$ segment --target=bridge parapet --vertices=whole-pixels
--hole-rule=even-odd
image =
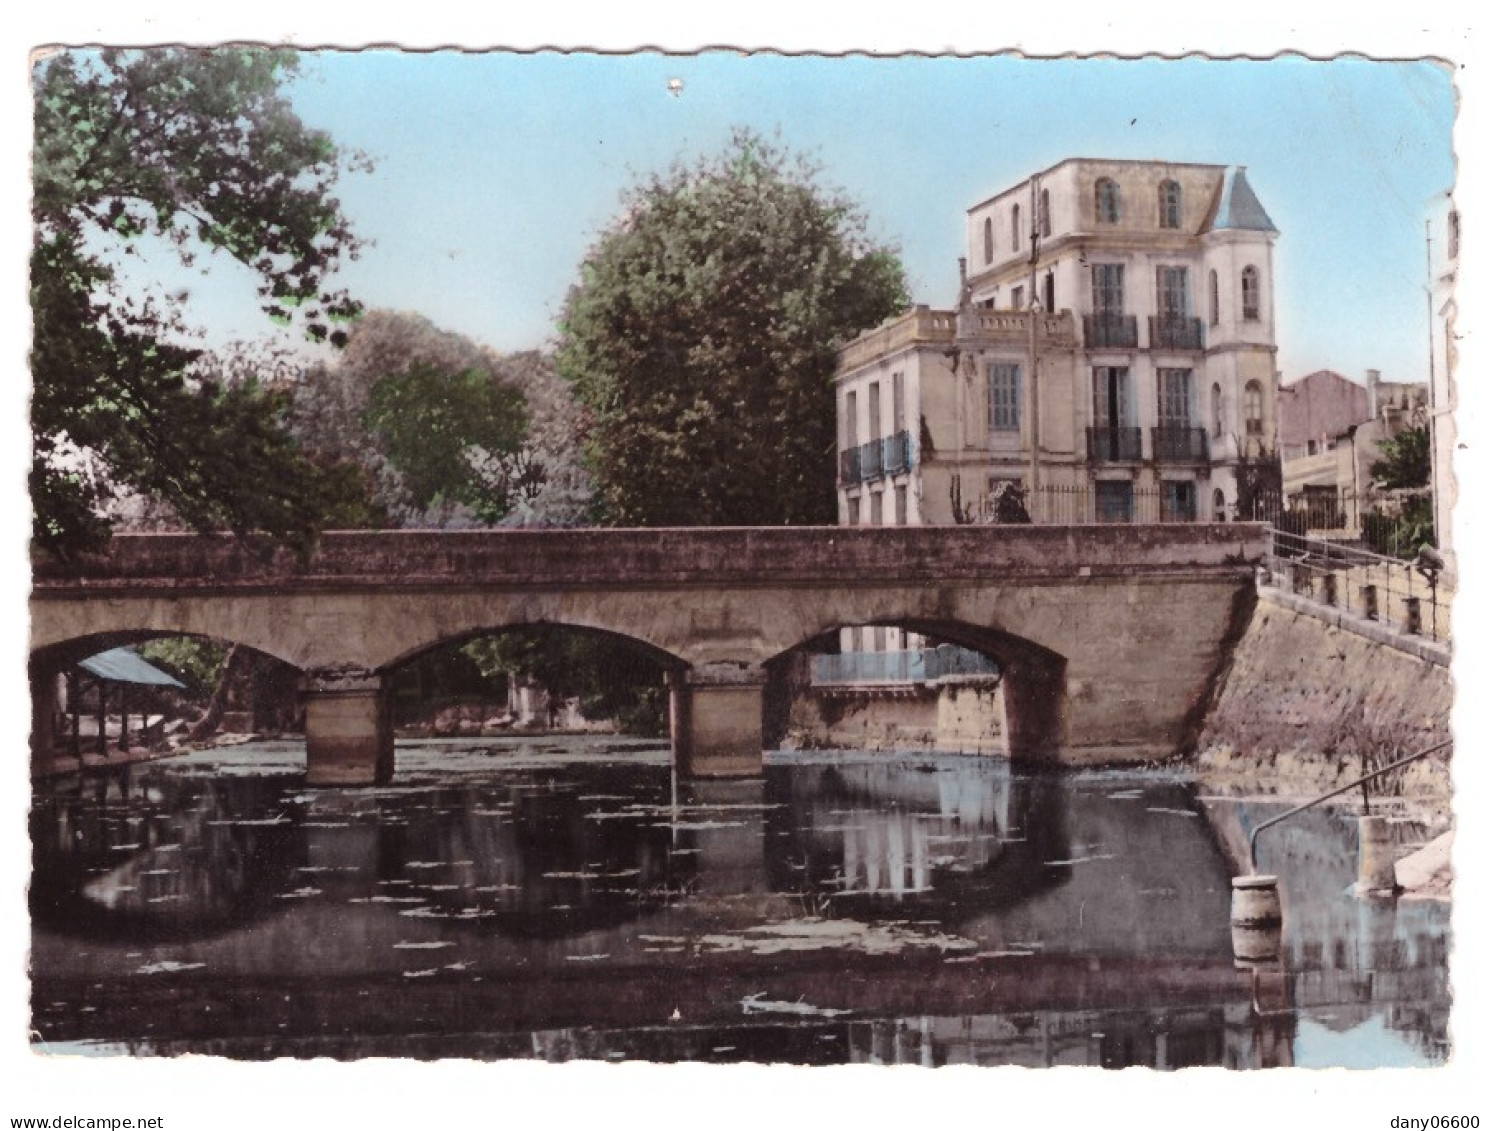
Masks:
[[[277,586],[355,588],[466,586],[490,578],[509,586],[570,586],[870,582],[887,580],[939,583],[986,579],[1034,580],[1251,570],[1266,551],[1265,527],[1258,524],[1168,524],[1159,525],[879,527],[865,528],[819,527],[335,532],[324,535],[312,556],[302,562],[291,551],[224,536],[149,534],[115,536],[104,551],[68,563],[39,554],[33,561],[34,597],[78,589],[125,590],[252,589]]]

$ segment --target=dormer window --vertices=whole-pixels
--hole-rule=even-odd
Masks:
[[[1181,225],[1182,201],[1180,185],[1176,181],[1168,180],[1161,183],[1159,190],[1159,220],[1161,228],[1172,229],[1179,229]]]
[[[1121,215],[1121,202],[1119,188],[1116,182],[1108,178],[1100,178],[1095,184],[1095,199],[1097,219],[1099,223],[1118,223]]]

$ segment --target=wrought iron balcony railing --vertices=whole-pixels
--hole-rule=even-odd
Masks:
[[[1084,343],[1087,348],[1138,348],[1137,317],[1132,315],[1098,313],[1083,316],[1084,334]]]
[[[1149,317],[1149,344],[1151,349],[1167,349],[1189,351],[1199,351],[1204,349],[1204,329],[1202,321],[1199,317],[1167,315]]]
[[[1104,426],[1087,428],[1088,456],[1089,462],[1111,462],[1138,461],[1142,459],[1142,431],[1139,427],[1121,426]]]
[[[850,486],[909,471],[915,462],[915,453],[909,432],[901,431],[887,438],[874,440],[839,453],[839,480],[842,485]]]
[[[1155,459],[1161,462],[1202,463],[1209,461],[1208,437],[1204,428],[1196,427],[1160,426],[1152,429],[1152,448]]]

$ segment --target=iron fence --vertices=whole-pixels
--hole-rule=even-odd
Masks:
[[[1261,581],[1324,605],[1384,624],[1406,634],[1446,643],[1450,640],[1450,597],[1436,570],[1418,567],[1413,563],[1342,544],[1274,528]]]

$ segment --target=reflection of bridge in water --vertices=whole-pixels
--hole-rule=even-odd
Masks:
[[[1263,983],[1270,1010],[1255,1010],[1253,975],[1234,969],[1227,923],[1228,869],[1186,786],[1164,778],[1030,775],[978,760],[945,760],[935,765],[845,760],[770,766],[760,782],[671,782],[664,766],[572,765],[475,779],[435,773],[392,789],[305,792],[295,779],[137,770],[126,791],[44,792],[35,811],[34,942],[36,1026],[48,1040],[147,1034],[162,1049],[263,1048],[420,1055],[530,1055],[563,1048],[705,1060],[732,1043],[746,1059],[753,1034],[777,1033],[781,1059],[1146,1063],[1277,1063],[1289,1060],[1297,1009],[1315,1002],[1354,1003],[1412,1031],[1431,1045],[1443,1023],[1413,1014],[1414,1003],[1443,1001],[1443,945],[1388,924],[1366,934],[1359,920],[1323,918]]]

